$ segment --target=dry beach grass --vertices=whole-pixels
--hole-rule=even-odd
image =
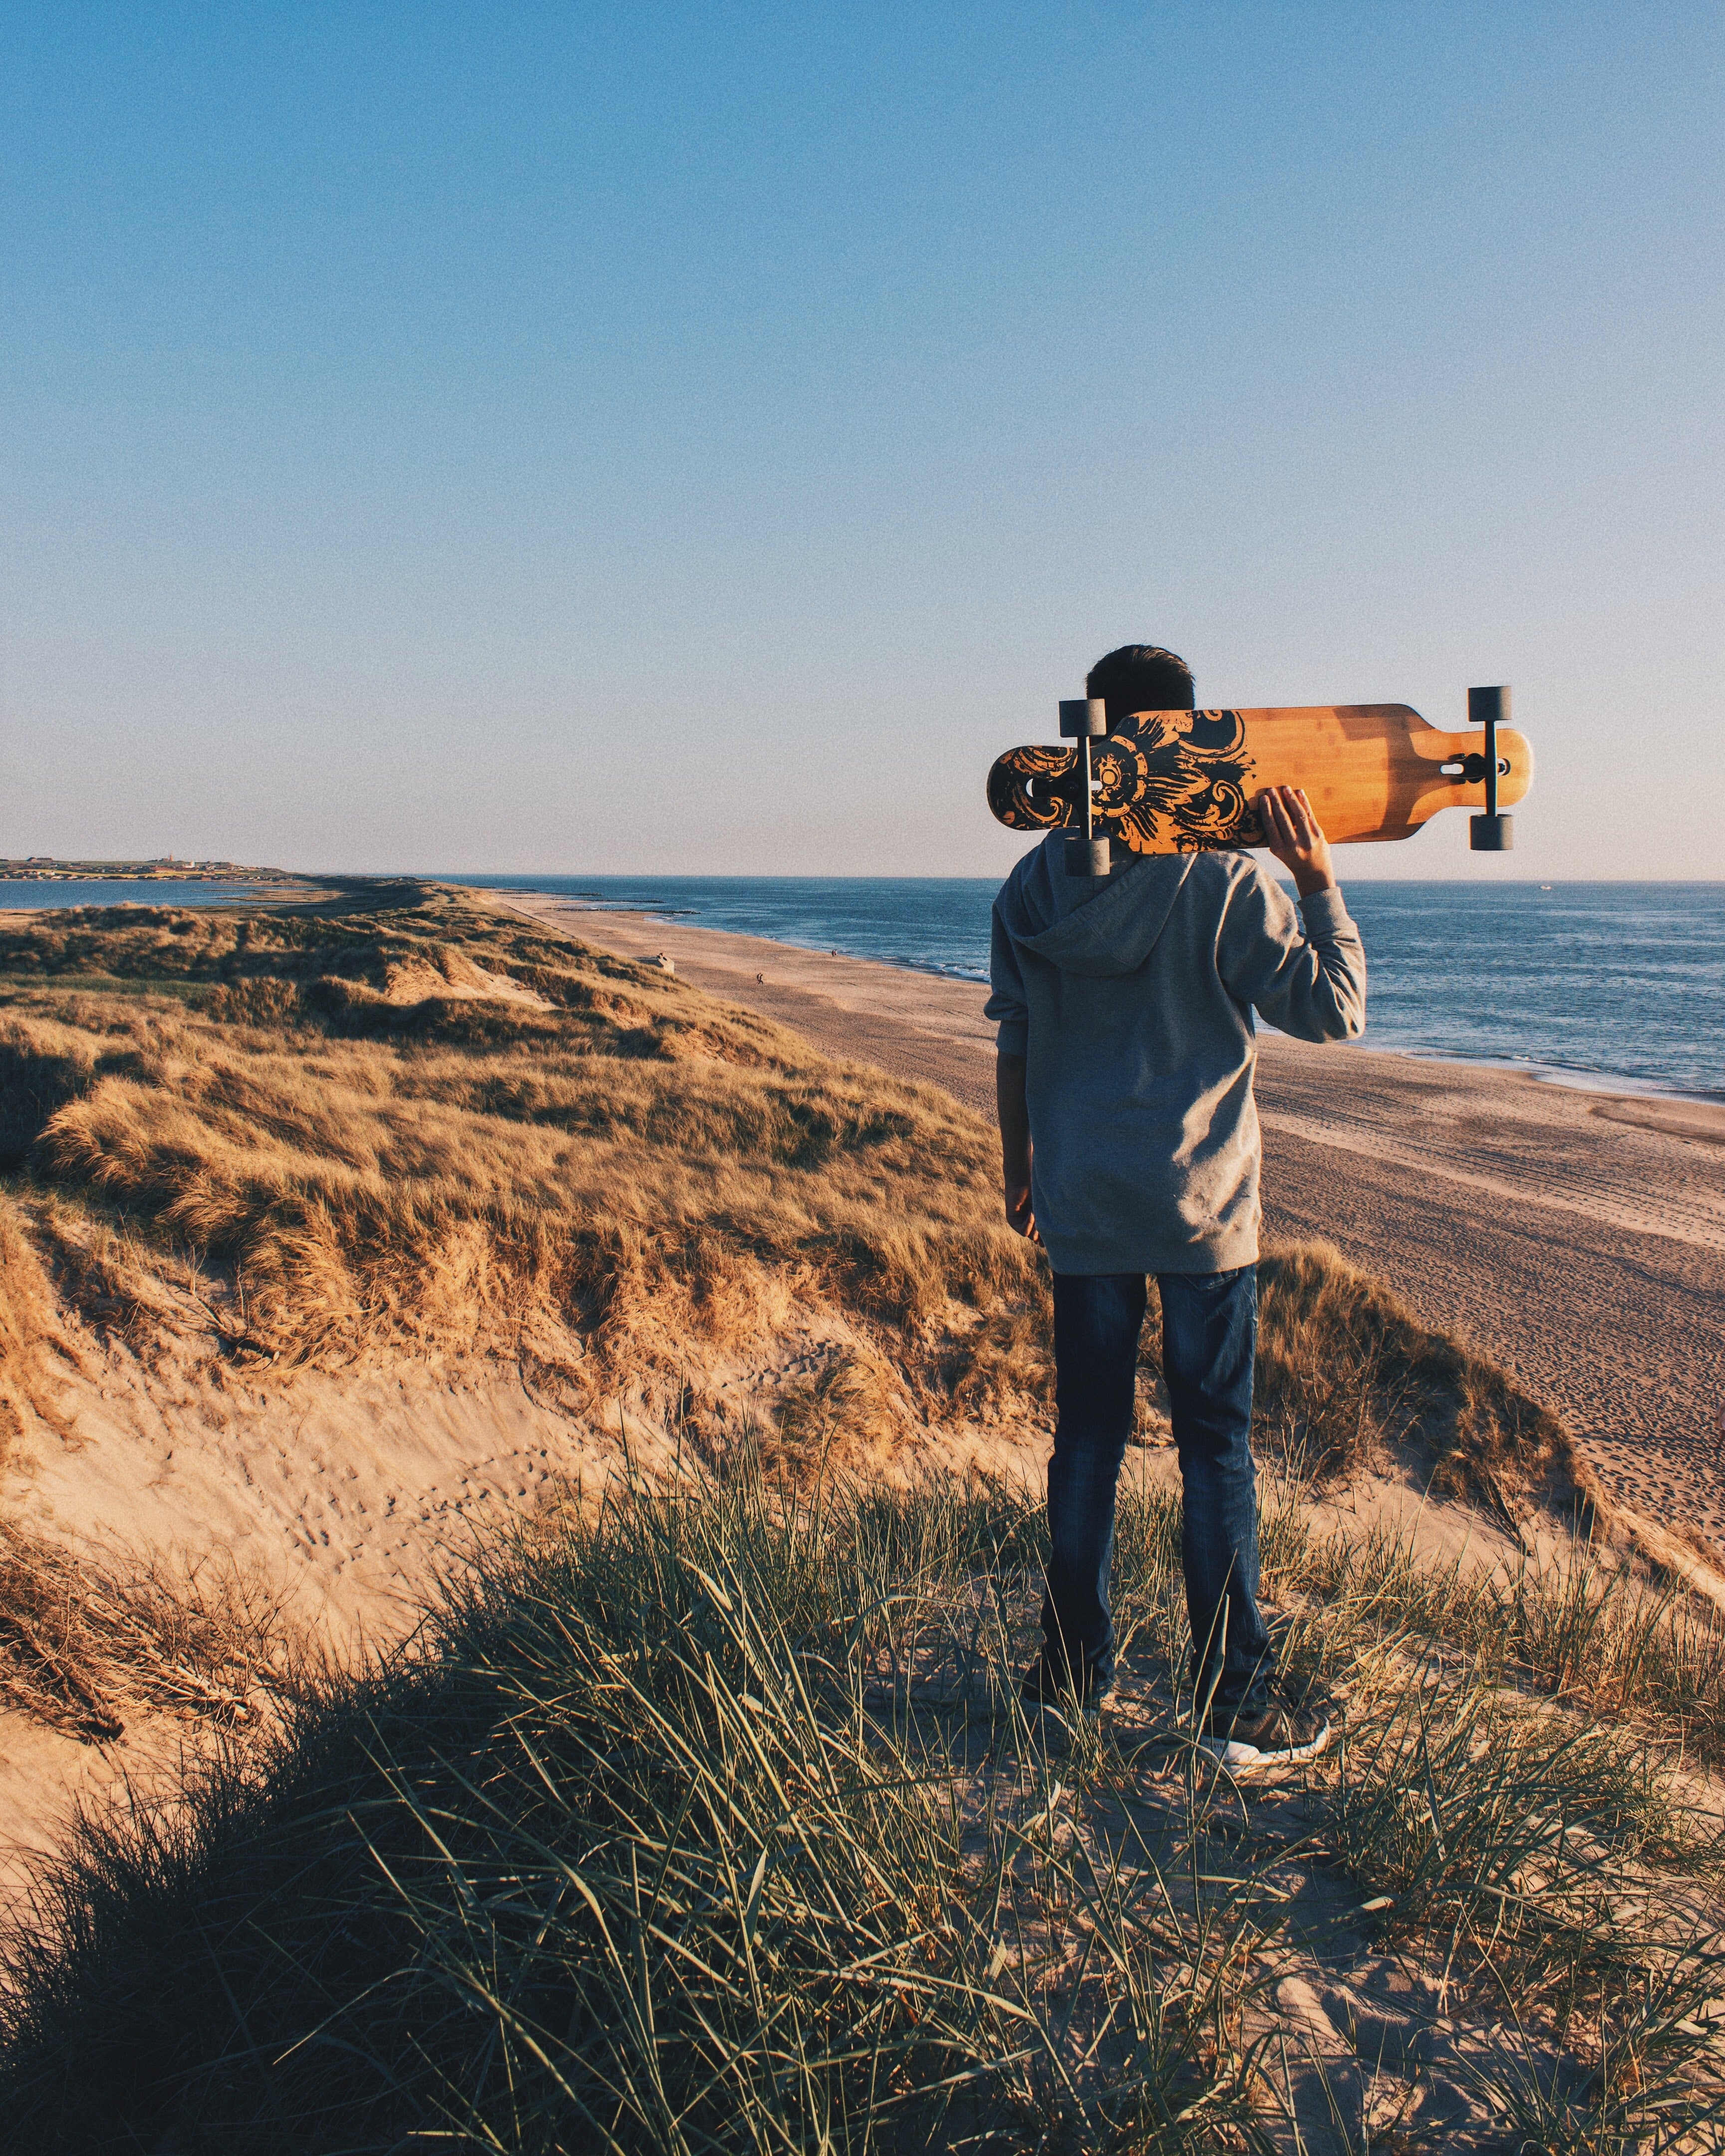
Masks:
[[[545,1352],[577,1397],[654,1378],[686,1419],[705,1355],[772,1332],[791,1308],[832,1307],[858,1332],[852,1371],[811,1377],[807,1411],[786,1401],[790,1424],[892,1450],[904,1417],[1020,1411],[1046,1394],[1045,1291],[1039,1264],[999,1220],[993,1132],[944,1094],[818,1055],[797,1037],[648,967],[586,951],[445,889],[406,885],[270,915],[116,909],[0,931],[0,1078],[17,1192],[72,1298],[107,1328],[148,1327],[151,1271],[177,1268],[220,1313],[218,1337],[235,1360],[339,1363],[388,1346]],[[1265,1270],[1263,1414],[1267,1430],[1339,1467],[1381,1438],[1416,1430],[1454,1487],[1563,1467],[1561,1432],[1495,1372],[1420,1327],[1381,1290],[1330,1253],[1275,1259]],[[702,1398],[707,1439],[721,1442],[723,1403]]]
[[[1054,1742],[1025,1723],[1011,1688],[1032,1615],[1039,1522],[1024,1501],[954,1486],[798,1498],[737,1471],[663,1492],[622,1486],[596,1518],[577,1508],[501,1548],[438,1613],[419,1653],[301,1701],[272,1749],[210,1774],[187,1808],[85,1832],[18,1943],[0,2083],[17,2149],[308,2150],[455,2146],[533,2150],[1413,2148],[1618,2150],[1720,2147],[1720,1849],[1666,1749],[1645,1736],[1540,1703],[1441,1636],[1416,1638],[1368,1595],[1301,1593],[1313,1558],[1296,1513],[1274,1512],[1266,1542],[1294,1671],[1346,1689],[1346,1743],[1307,1776],[1260,1792],[1215,1777],[1186,1733],[1173,1510],[1149,1490],[1122,1517],[1118,1593],[1132,1681],[1105,1741]]]
[[[1717,1373],[1725,1351],[1725,1105],[1635,1100],[1545,1084],[1523,1073],[1401,1055],[1369,1046],[1342,1052],[1261,1033],[1256,1087],[1265,1138],[1266,1223],[1276,1241],[1328,1240],[1399,1298],[1428,1329],[1456,1333],[1556,1412],[1612,1499],[1670,1558],[1719,1572],[1725,1558],[1725,1480],[1718,1447]],[[696,984],[804,1033],[825,1050],[944,1086],[986,1114],[993,1104],[992,1042],[980,984],[774,944],[709,927],[592,908],[543,894],[514,892],[511,906],[625,957],[665,952]]]
[[[61,1434],[64,1428],[54,1378],[55,1353],[62,1348],[52,1286],[14,1209],[0,1203],[0,1468],[29,1421],[39,1422]]]
[[[0,1029],[9,1153],[51,1239],[64,1209],[208,1266],[212,1290],[228,1298],[236,1347],[283,1360],[341,1358],[391,1341],[483,1348],[549,1314],[578,1325],[604,1359],[685,1365],[689,1340],[726,1342],[768,1324],[784,1296],[839,1298],[898,1339],[931,1342],[1024,1292],[1031,1269],[993,1211],[986,1132],[942,1096],[814,1057],[797,1039],[638,965],[598,957],[485,912],[458,895],[406,888],[389,904],[255,918],[133,911],[0,935],[0,973],[11,990]]]
[[[1034,1439],[1047,1423],[1046,1289],[1037,1259],[999,1223],[993,1132],[945,1095],[841,1061],[653,968],[589,951],[444,888],[403,883],[271,912],[83,911],[0,930],[0,1443],[78,1443],[63,1405],[80,1355],[182,1371],[187,1309],[215,1384],[489,1359],[521,1368],[567,1418],[660,1433],[659,1471],[568,1493],[427,1588],[422,1631],[357,1670],[323,1662],[260,1580],[236,1568],[90,1562],[11,1520],[0,1529],[0,1685],[15,1706],[95,1745],[141,1712],[195,1715],[213,1737],[187,1780],[71,1834],[15,1937],[0,2040],[0,2103],[18,2149],[683,2149],[1399,2148],[1633,2149],[1720,2147],[1718,1794],[1702,1769],[1725,1757],[1725,1636],[1706,1609],[1585,1535],[1590,1494],[1559,1425],[1500,1373],[1318,1246],[1266,1257],[1259,1435],[1283,1467],[1265,1540],[1290,1670],[1339,1702],[1346,1742],[1300,1781],[1261,1793],[1219,1779],[1194,1750],[1153,1337],[1119,1567],[1130,1681],[1110,1736],[1051,1744],[1024,1724],[1011,1688],[1034,1614],[1039,1520],[1020,1489],[926,1472],[939,1432],[988,1426]],[[1481,1546],[1441,1558],[1401,1527],[1340,1517],[1329,1498],[1374,1469],[1476,1507]]]

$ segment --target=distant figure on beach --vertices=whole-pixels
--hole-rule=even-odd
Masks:
[[[1276,1765],[1313,1755],[1328,1740],[1328,1721],[1277,1697],[1271,1646],[1260,1609],[1255,1473],[1249,1442],[1255,1348],[1260,1142],[1253,1094],[1255,1011],[1278,1029],[1311,1041],[1347,1040],[1364,1029],[1364,952],[1333,875],[1329,846],[1302,791],[1276,788],[1258,801],[1271,854],[1292,873],[1300,904],[1249,853],[1230,850],[1132,857],[1098,880],[1066,874],[1058,831],[1018,862],[993,906],[989,1015],[998,1024],[997,1086],[1007,1219],[1046,1250],[1052,1266],[1057,1423],[1047,1482],[1050,1552],[1043,1610],[1044,1647],[1023,1681],[1030,1705],[1097,1713],[1116,1677],[1109,1589],[1117,1476],[1134,1419],[1138,1339],[1153,1274],[1163,1316],[1163,1363],[1184,1491],[1183,1565],[1202,1740],[1232,1768]],[[1098,661],[1085,685],[1115,721],[1143,710],[1194,709],[1192,675],[1182,660],[1158,647],[1124,646]]]

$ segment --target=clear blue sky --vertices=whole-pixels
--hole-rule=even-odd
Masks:
[[[1054,734],[1053,704],[1108,645],[1146,637],[1183,652],[1209,703],[1400,700],[1459,726],[1469,682],[1511,680],[1540,767],[1510,860],[1471,858],[1460,816],[1404,846],[1349,849],[1345,874],[1722,876],[1725,9],[1707,5],[674,6],[92,4],[2,6],[0,853],[210,855],[321,868],[988,874],[1019,848],[986,818],[981,779],[999,747]]]

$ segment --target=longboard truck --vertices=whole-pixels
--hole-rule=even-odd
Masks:
[[[1079,769],[1081,778],[1082,835],[1068,836],[1065,849],[1065,864],[1067,873],[1100,878],[1112,872],[1111,841],[1106,835],[1097,837],[1095,829],[1095,798],[1091,742],[1109,732],[1105,699],[1060,700],[1059,706],[1060,732],[1064,737],[1079,741]]]
[[[1470,850],[1486,852],[1509,851],[1513,844],[1513,817],[1498,811],[1499,777],[1509,768],[1507,760],[1500,760],[1496,728],[1510,721],[1512,692],[1508,685],[1469,688],[1469,725],[1484,725],[1486,749],[1483,757],[1471,756],[1464,760],[1464,781],[1475,783],[1481,777],[1485,784],[1485,813],[1470,819]],[[1482,767],[1476,774],[1472,767],[1476,763]]]

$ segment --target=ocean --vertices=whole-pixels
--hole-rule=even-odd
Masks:
[[[218,884],[202,880],[150,879],[44,880],[0,878],[0,911],[85,906],[110,906],[122,904],[180,906],[240,903],[257,895],[260,887],[249,883]]]
[[[1367,1047],[1523,1068],[1563,1082],[1725,1098],[1725,883],[1351,882],[1344,887],[1366,942],[1370,982]],[[477,887],[528,889],[977,981],[986,980],[993,879],[703,878],[464,875],[443,879]],[[251,888],[154,880],[132,884],[0,882],[0,906],[136,902],[183,906],[243,901]]]
[[[1343,884],[1366,944],[1369,979],[1368,1047],[1522,1068],[1564,1082],[1725,1098],[1725,883],[1369,882]],[[986,980],[993,880],[466,876],[446,879],[480,887],[529,889],[978,981]]]

